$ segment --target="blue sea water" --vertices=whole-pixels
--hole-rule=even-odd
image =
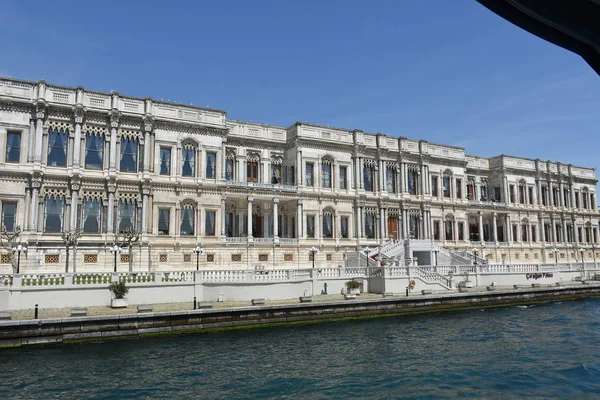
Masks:
[[[198,398],[297,399],[388,399],[405,398],[428,399],[459,398],[509,399],[516,398],[600,398],[600,299],[444,313],[214,333],[206,333],[31,348],[0,349],[0,394],[3,399],[82,399]]]

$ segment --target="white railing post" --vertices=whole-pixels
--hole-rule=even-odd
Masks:
[[[20,274],[13,276],[13,280],[12,287],[16,288],[17,287],[21,287],[22,285],[22,275]]]
[[[71,273],[66,273],[64,277],[64,285],[67,286],[72,286],[73,284],[73,274]]]

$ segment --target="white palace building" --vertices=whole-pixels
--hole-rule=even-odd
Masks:
[[[200,269],[287,268],[301,268],[313,266],[328,267],[343,265],[360,250],[377,249],[396,262],[449,263],[456,258],[491,263],[565,263],[580,260],[594,262],[599,256],[595,169],[559,163],[501,155],[490,158],[467,155],[463,148],[398,137],[297,122],[287,128],[227,119],[225,111],[75,88],[0,78],[0,195],[1,219],[6,235],[20,226],[20,243],[28,249],[21,257],[21,272],[65,271],[66,254],[62,233],[80,229],[82,233],[75,254],[77,271],[113,271],[112,247],[128,228],[140,232],[139,241],[118,256],[118,270],[128,270],[130,261],[133,271],[195,269],[198,245],[204,250],[198,260]],[[0,251],[0,272],[11,272],[11,253],[5,248]]]

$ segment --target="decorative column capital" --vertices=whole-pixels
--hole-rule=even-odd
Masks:
[[[83,106],[79,105],[78,105],[73,108],[74,120],[75,124],[82,124],[84,120],[85,114],[85,110]]]
[[[148,133],[152,133],[152,131],[154,127],[154,118],[150,116],[145,116],[143,120],[144,126],[144,132]]]
[[[111,128],[118,128],[119,126],[119,121],[121,116],[120,112],[116,110],[112,110],[109,115],[110,124]]]

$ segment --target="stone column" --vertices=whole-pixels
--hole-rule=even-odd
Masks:
[[[560,179],[559,184],[559,203],[560,207],[565,207],[565,203],[563,185],[562,176],[558,179]]]
[[[543,204],[542,201],[542,188],[541,190],[542,183],[540,178],[536,179],[536,190],[537,188],[536,196],[537,204],[539,205]]]
[[[357,190],[360,188],[360,184],[359,161],[359,157],[357,156],[355,157],[354,158],[354,166],[353,177],[355,189]]]
[[[37,222],[37,218],[39,198],[39,190],[41,185],[40,182],[33,181],[32,184],[32,188],[31,203],[29,215],[30,215],[30,220],[29,224],[32,231],[37,231],[38,226]]]
[[[221,223],[220,235],[223,239],[225,236],[225,222],[226,216],[225,218],[226,213],[225,204],[226,197],[223,195],[221,198],[221,206],[220,210],[221,218],[220,217]]]
[[[302,177],[302,153],[301,149],[298,149],[296,153],[296,163],[295,172],[296,178],[295,176],[296,185],[299,186],[303,186]]]
[[[385,221],[384,216],[385,216],[385,212],[384,208],[380,208],[379,211],[380,217],[379,226],[380,236],[379,234],[380,242],[382,243],[385,236],[385,229],[384,225]]]
[[[557,242],[556,229],[556,225],[555,220],[553,216],[551,216],[552,234],[552,242],[556,243]]]
[[[494,242],[498,242],[497,233],[497,215],[494,211],[493,215],[492,238],[492,239]]]
[[[34,160],[35,155],[36,137],[35,139],[36,131],[36,123],[34,118],[30,118],[30,124],[28,140],[27,149],[27,162],[33,162]]]
[[[483,242],[484,242],[483,229],[483,222],[482,211],[479,211],[479,226],[478,226],[480,241]]]
[[[43,110],[36,113],[36,125],[35,148],[35,156],[34,160],[37,164],[41,163],[42,159],[43,145],[43,126],[45,114]]]
[[[248,197],[247,200],[247,214],[248,212],[247,219],[247,236],[249,240],[253,238],[252,225],[252,216],[253,218],[252,207],[253,197]]]
[[[72,185],[71,198],[71,204],[70,217],[69,230],[71,230],[75,229],[77,225],[78,207],[78,195],[79,185]]]
[[[81,125],[83,121],[83,111],[79,109],[75,111],[75,131],[74,135],[73,158],[73,167],[76,168],[80,167],[81,144],[82,140],[81,129]]]
[[[571,208],[575,208],[576,207],[575,196],[575,192],[573,183],[571,183],[570,186],[570,194]]]
[[[568,242],[567,233],[567,227],[566,220],[561,218],[563,234],[562,241],[563,242],[565,243]]]
[[[552,181],[549,181],[548,186],[549,202],[549,204],[552,208],[555,204],[554,203],[554,188],[551,182]]]
[[[403,214],[402,221],[402,230],[404,240],[409,238],[408,227],[408,210],[402,210],[402,216]]]
[[[579,243],[580,241],[578,230],[578,228],[576,225],[576,220],[575,216],[572,216],[572,222],[574,239],[576,243]]]
[[[545,225],[544,220],[542,216],[541,215],[538,219],[538,224],[540,227],[540,232],[539,239],[540,237],[540,242],[545,242]]]
[[[110,115],[111,122],[110,123],[110,159],[109,163],[111,171],[116,171],[117,157],[117,130],[119,122],[119,114],[115,112]]]
[[[112,185],[108,187],[108,199],[107,222],[107,233],[114,233],[115,231],[114,227],[115,215],[114,211],[115,207],[115,195],[116,187]]]
[[[142,229],[142,234],[144,234],[148,233],[147,225],[148,219],[148,194],[144,191],[142,201],[142,226],[141,231]]]
[[[509,214],[506,214],[505,231],[506,235],[506,240],[507,242],[511,242],[512,240],[512,228]]]
[[[150,164],[151,142],[150,135],[151,125],[147,124],[145,125],[144,142],[144,150],[143,169],[146,173],[150,171]]]
[[[276,198],[273,201],[273,230],[274,238],[277,239],[279,238],[279,232],[278,211],[278,206],[279,200],[280,199]]]
[[[303,219],[302,204],[302,200],[298,200],[297,203],[296,225],[296,232],[297,230],[296,236],[299,240],[303,238]]]
[[[504,197],[505,203],[510,203],[510,188],[508,182],[507,176],[505,176],[503,177],[504,187],[504,192],[505,196]]]

